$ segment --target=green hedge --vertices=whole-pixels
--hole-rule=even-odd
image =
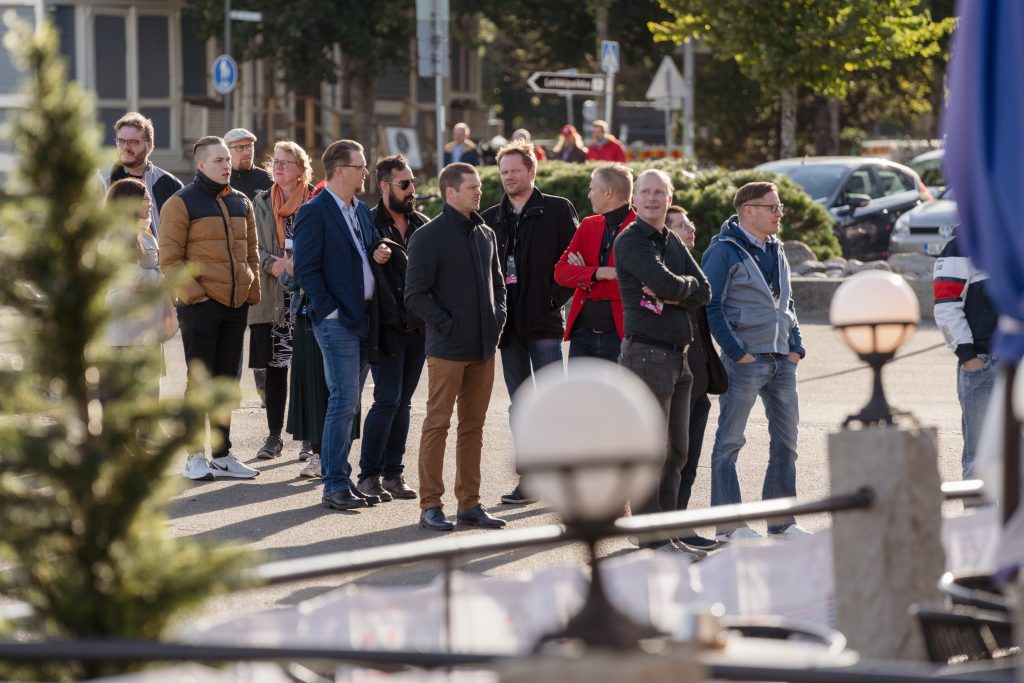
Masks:
[[[786,206],[782,238],[804,241],[822,260],[842,254],[832,229],[833,221],[825,209],[814,202],[801,188],[785,176],[748,170],[734,171],[712,170],[695,172],[683,161],[662,159],[628,164],[636,174],[651,167],[666,171],[672,178],[675,203],[686,208],[697,229],[697,238],[694,252],[698,260],[714,234],[718,233],[722,223],[735,212],[731,202],[736,190],[745,183],[758,180],[769,180],[778,184],[781,201]],[[595,164],[571,164],[554,161],[539,164],[536,184],[545,193],[565,197],[573,203],[581,217],[592,214],[588,198],[590,176]],[[497,167],[489,166],[480,169],[483,188],[482,209],[501,202],[503,191]],[[427,215],[434,216],[440,211],[440,199],[435,198],[422,201],[422,208]],[[421,187],[421,194],[437,194],[436,180]]]

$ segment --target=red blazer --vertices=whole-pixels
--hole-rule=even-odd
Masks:
[[[598,300],[610,299],[616,327],[619,337],[623,337],[623,316],[620,290],[617,280],[594,281],[593,277],[598,265],[598,260],[605,229],[605,219],[603,214],[586,217],[578,227],[568,247],[555,266],[554,273],[555,282],[564,287],[575,288],[575,291],[566,326],[564,339],[569,340],[574,323],[587,299]],[[581,253],[587,266],[573,266],[568,261],[568,254],[575,252]],[[618,232],[635,221],[635,210],[631,208]],[[615,267],[614,251],[609,256],[608,266]]]

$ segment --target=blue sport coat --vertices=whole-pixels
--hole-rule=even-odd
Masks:
[[[297,213],[294,229],[294,274],[298,285],[310,299],[309,313],[315,323],[320,323],[337,308],[339,320],[346,328],[356,331],[364,325],[366,315],[362,260],[359,247],[335,199],[325,188],[315,197],[302,206]],[[357,214],[365,245],[372,245],[374,241],[372,216],[366,204],[356,198]]]

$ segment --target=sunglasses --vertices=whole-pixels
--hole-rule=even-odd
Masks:
[[[392,185],[396,185],[403,191],[408,190],[410,186],[415,186],[421,181],[417,178],[412,178],[399,181],[385,181]]]

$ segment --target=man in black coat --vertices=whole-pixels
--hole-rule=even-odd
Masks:
[[[555,265],[568,247],[578,224],[577,212],[567,199],[543,194],[535,186],[537,162],[532,143],[518,142],[504,147],[496,154],[505,194],[500,203],[483,212],[483,219],[494,229],[498,242],[507,291],[508,318],[500,345],[504,378],[509,395],[513,399],[520,386],[547,364],[563,361],[561,343],[565,332],[562,308],[575,291],[558,285],[554,278]],[[508,504],[527,504],[535,501],[522,493],[517,483],[511,492],[502,496],[501,501]]]
[[[371,212],[379,238],[386,241],[393,254],[388,263],[374,268],[383,276],[378,281],[378,307],[394,307],[393,311],[380,311],[379,337],[387,336],[391,353],[384,353],[384,344],[378,343],[379,353],[375,363],[371,357],[371,371],[374,382],[374,399],[363,426],[358,489],[388,502],[392,497],[408,499],[416,498],[416,492],[405,483],[403,462],[410,422],[411,400],[418,384],[425,361],[425,341],[422,321],[407,311],[404,300],[407,265],[407,246],[416,230],[428,222],[427,216],[415,211],[416,182],[405,156],[395,155],[383,158],[376,164],[376,176],[382,199]],[[371,337],[373,333],[373,321],[371,317]]]
[[[480,468],[484,423],[494,380],[494,360],[499,336],[506,317],[505,290],[494,233],[477,212],[482,194],[480,179],[473,165],[458,162],[444,168],[438,181],[445,203],[441,214],[415,232],[410,242],[405,295],[405,306],[425,322],[428,377],[428,398],[419,451],[421,527],[444,532],[454,528],[444,515],[441,499],[444,493],[443,470],[444,453],[452,412],[458,403],[455,494],[458,501],[457,521],[462,524],[491,528],[505,527],[505,521],[490,515],[480,503]]]

